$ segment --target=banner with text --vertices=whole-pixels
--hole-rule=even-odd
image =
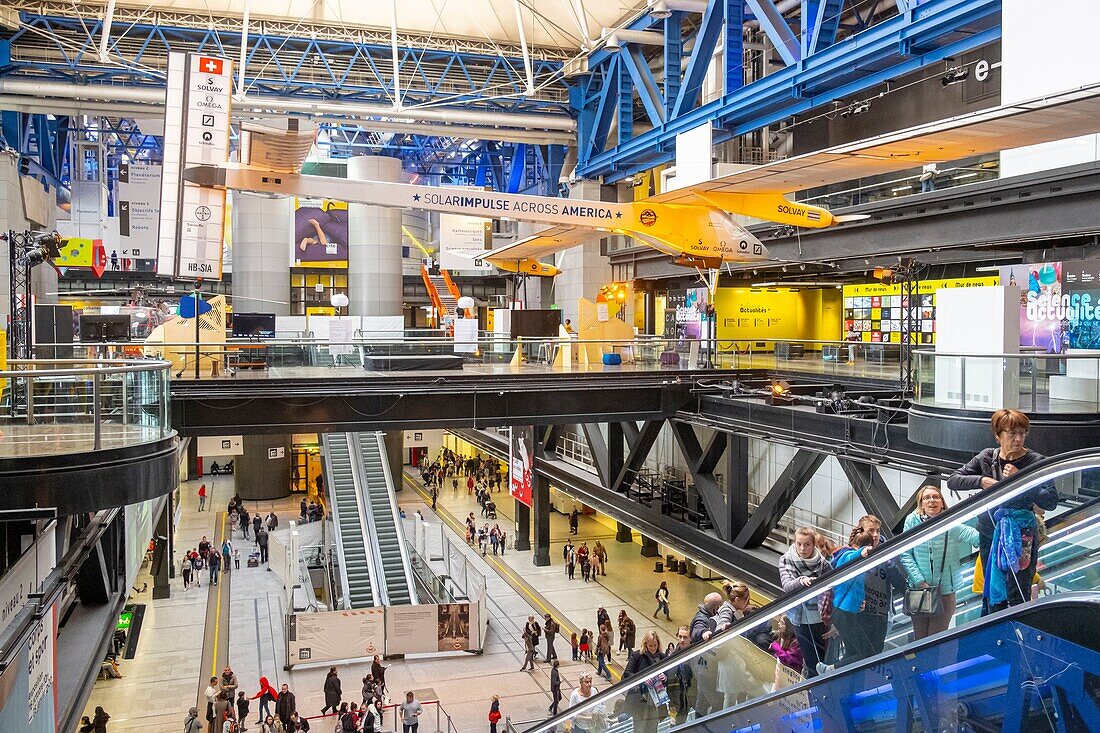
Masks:
[[[1100,349],[1100,258],[1086,260],[1058,261],[1007,266],[1001,268],[1001,281],[1020,288],[1021,346],[1039,348],[1049,353],[1062,353],[1069,349]]]
[[[479,609],[476,604],[464,603],[406,606],[391,606],[386,609],[386,655],[441,652],[446,651],[476,651],[479,647],[479,637],[476,631],[479,627]],[[471,630],[474,630],[473,641],[471,645]]]
[[[303,267],[348,268],[349,236],[348,203],[340,201],[297,197],[295,201],[295,227],[292,245],[291,266]]]
[[[491,220],[483,218],[456,214],[439,214],[439,235],[440,267],[447,270],[492,272],[493,266],[481,258],[492,250],[492,237]]]
[[[512,426],[509,450],[509,492],[513,498],[530,507],[532,502],[533,468],[534,434],[534,426]]]
[[[379,607],[354,610],[345,610],[291,615],[288,632],[288,666],[306,663],[324,663],[342,660],[366,658],[385,653],[386,609]]]
[[[116,256],[122,260],[156,259],[161,205],[161,166],[131,162],[119,164],[118,183],[118,204],[119,250]],[[112,268],[115,269],[116,257],[111,257]]]

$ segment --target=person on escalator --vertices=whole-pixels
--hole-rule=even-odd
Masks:
[[[904,586],[906,578],[893,560],[879,563],[861,575],[838,585],[833,590],[833,611],[831,620],[843,642],[844,651],[837,663],[837,667],[852,664],[882,652],[892,613],[893,586]],[[867,556],[882,541],[881,521],[873,515],[864,515],[850,533],[848,546],[838,551],[834,564],[837,569]]]
[[[965,524],[960,524],[901,555],[899,560],[908,577],[908,588],[912,590],[931,589],[922,592],[931,595],[928,602],[929,613],[914,611],[911,601],[910,608],[915,640],[945,631],[949,627],[956,608],[956,592],[962,585],[960,574],[961,559],[971,554],[980,541],[977,530]],[[904,522],[904,531],[909,531],[934,518],[948,508],[939,487],[929,485],[921,488],[917,493],[916,502],[917,511],[909,515]]]
[[[1034,507],[1047,511],[1056,509],[1059,499],[1057,490],[1052,483],[1044,483],[979,516],[977,524],[982,583],[982,616],[1029,600],[1038,562],[1038,529]],[[991,428],[998,445],[981,451],[947,480],[948,488],[956,492],[986,491],[994,488],[998,483],[1045,457],[1025,447],[1025,443],[1030,427],[1029,419],[1021,411],[1001,409],[994,413],[991,419]],[[992,562],[989,554],[995,549]]]
[[[799,591],[808,587],[832,569],[830,562],[816,547],[816,534],[813,529],[803,527],[796,530],[793,543],[779,561],[779,575],[784,594]],[[824,660],[826,645],[824,637],[826,630],[817,599],[804,602],[787,613],[804,659],[804,676],[813,677],[818,674],[817,665]]]
[[[634,733],[656,733],[659,721],[668,716],[669,697],[664,673],[645,680],[626,693],[625,709],[630,714]],[[638,677],[647,669],[660,664],[666,658],[657,631],[649,631],[643,638],[638,653],[631,655],[627,663],[622,677],[624,681]]]

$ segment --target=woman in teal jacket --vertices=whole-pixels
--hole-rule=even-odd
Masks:
[[[976,528],[960,524],[901,555],[899,560],[907,575],[909,588],[938,587],[941,595],[940,611],[934,614],[911,616],[915,639],[920,639],[944,631],[949,627],[956,609],[956,592],[962,585],[960,574],[961,559],[971,554],[979,544],[979,534]],[[945,510],[947,506],[939,487],[925,486],[918,490],[917,501],[917,511],[906,518],[903,531],[908,531],[933,518]]]

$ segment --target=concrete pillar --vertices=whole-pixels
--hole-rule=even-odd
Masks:
[[[236,192],[233,197],[232,216],[233,265],[232,280],[233,308],[235,312],[248,313],[258,312],[290,315],[290,262],[285,243],[293,240],[294,226],[294,199],[290,197],[272,198]]]
[[[617,522],[616,531],[616,541],[622,543],[629,543],[633,541],[632,530],[626,525],[621,522]]]
[[[291,435],[249,435],[245,434],[242,442],[243,454],[234,458],[234,490],[245,502],[277,499],[290,495],[292,468],[292,450]]]
[[[641,539],[641,555],[644,557],[659,557],[659,547],[657,541],[642,534]]]
[[[402,314],[402,210],[354,203],[349,205],[349,314],[364,316],[396,316]],[[361,156],[348,159],[347,178],[352,179],[391,182],[402,182],[403,174],[400,159],[378,156]]]
[[[550,505],[549,482],[537,472],[533,472],[532,485],[532,505],[531,509],[532,523],[533,564],[542,567],[550,565]]]
[[[173,514],[171,501],[165,501],[154,532],[154,550],[152,558],[151,569],[154,581],[152,595],[154,599],[160,599],[169,598],[171,594],[170,577],[174,577],[174,570],[175,566],[172,541],[174,532],[172,519]]]
[[[518,551],[526,551],[531,549],[531,539],[530,535],[531,521],[531,508],[519,500],[515,498],[515,528],[514,549]]]
[[[601,253],[601,233],[594,232],[591,240],[582,245],[565,250],[559,257],[558,267],[564,271],[556,279],[554,301],[561,308],[563,320],[570,319],[574,324],[578,324],[577,301],[581,296],[594,301],[599,288],[612,280],[609,259]],[[570,199],[603,200],[604,187],[594,181],[583,181],[571,187]],[[607,188],[609,192],[614,200],[614,188]]]
[[[389,468],[394,485],[394,491],[401,491],[403,487],[403,474],[402,470],[404,459],[403,431],[398,430],[384,431],[384,442]]]

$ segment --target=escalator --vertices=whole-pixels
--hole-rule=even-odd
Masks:
[[[354,435],[353,441],[357,446],[361,462],[361,493],[364,498],[375,543],[377,564],[381,571],[380,594],[388,605],[404,605],[417,603],[417,593],[398,507],[381,432],[365,432]]]
[[[421,275],[430,299],[438,314],[438,320],[437,327],[442,326],[445,320],[453,320],[456,316],[458,309],[459,290],[451,278],[447,270],[438,270],[438,274],[430,270],[423,264],[421,270]]]
[[[378,605],[379,601],[372,578],[373,550],[368,542],[369,525],[360,500],[354,463],[358,458],[358,452],[352,453],[350,435],[343,433],[323,433],[322,438],[325,470],[327,474],[325,483],[330,493],[330,510],[336,530],[336,539],[341,571],[342,607],[347,608],[363,608]]]
[[[1100,731],[1100,510],[1088,495],[1100,471],[1100,449],[1092,448],[1046,459],[879,546],[866,557],[839,568],[807,588],[786,595],[706,641],[699,642],[645,671],[530,729],[527,733],[548,733],[571,726],[574,731],[618,733],[653,733],[673,730],[694,733],[749,733],[819,731],[989,732],[994,731]],[[1050,596],[980,618],[981,598],[968,590],[960,592],[952,629],[918,641],[911,641],[909,617],[901,613],[900,591],[894,594],[890,627],[881,653],[810,679],[781,665],[757,643],[760,623],[775,620],[804,603],[819,603],[823,594],[867,574],[884,574],[887,564],[927,542],[941,543],[945,533],[1044,484],[1054,484],[1064,501],[1049,515],[1049,536],[1040,551],[1038,573]],[[685,671],[691,671],[689,687],[679,685]]]

